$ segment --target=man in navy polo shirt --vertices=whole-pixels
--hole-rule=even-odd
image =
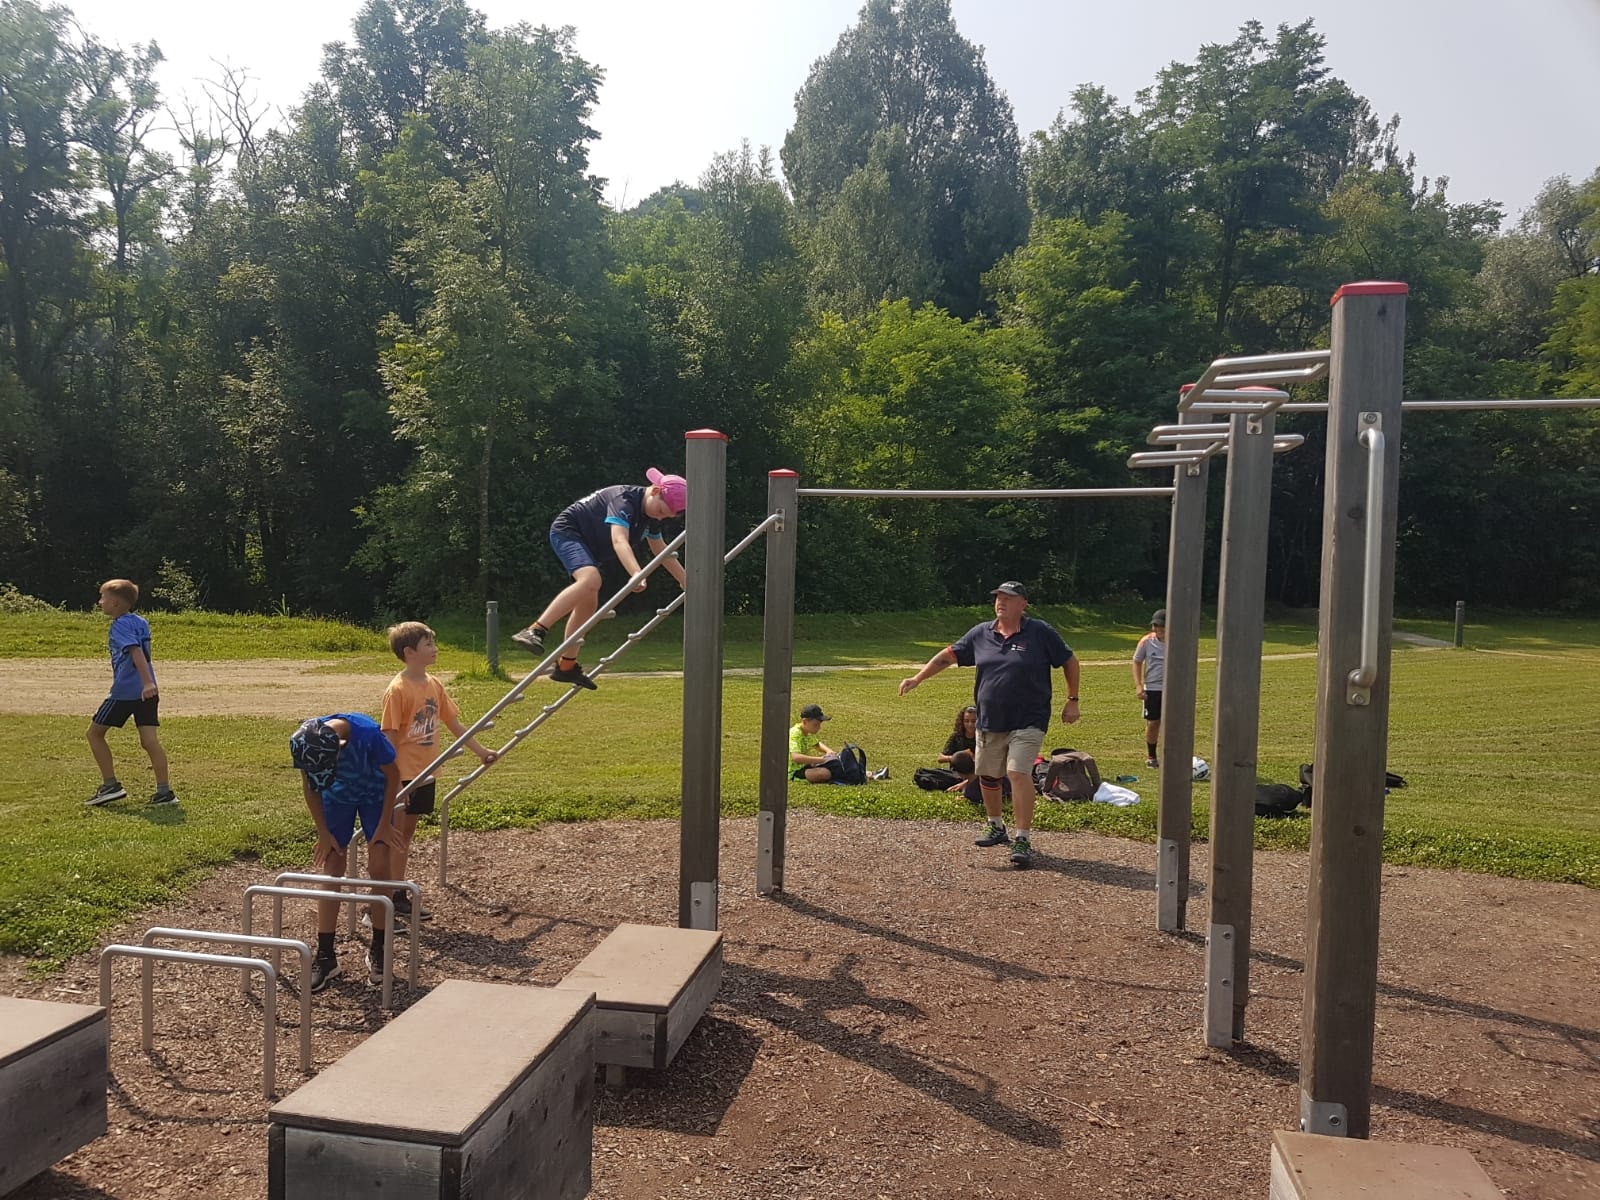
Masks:
[[[993,590],[995,620],[976,625],[955,643],[936,654],[915,675],[900,682],[899,693],[904,696],[928,678],[953,665],[976,666],[975,697],[978,710],[976,765],[987,818],[984,834],[975,841],[978,846],[1011,845],[1011,862],[1020,869],[1032,865],[1031,826],[1035,800],[1031,769],[1040,752],[1053,707],[1052,669],[1062,667],[1068,697],[1060,716],[1069,725],[1080,719],[1079,695],[1080,663],[1050,624],[1027,616],[1028,597],[1024,585],[1010,580]],[[1017,832],[1009,837],[1004,820],[1002,782],[1009,776]]]

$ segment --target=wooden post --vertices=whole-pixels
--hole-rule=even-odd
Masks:
[[[766,557],[759,794],[760,811],[758,836],[757,891],[760,896],[783,891],[787,801],[790,772],[788,733],[791,717],[794,607],[798,521],[798,473],[789,469],[769,471],[768,514],[783,513],[783,521],[767,533]]]
[[[1398,472],[1407,286],[1394,281],[1346,284],[1334,294],[1321,575],[1315,755],[1317,800],[1313,808],[1300,1083],[1301,1125],[1306,1132],[1366,1138],[1369,1132],[1376,993]],[[1368,499],[1373,469],[1381,471],[1376,513]]]
[[[1244,1014],[1247,1002],[1254,842],[1254,798],[1256,785],[1261,653],[1275,415],[1235,414],[1231,415],[1218,608],[1217,660],[1210,816],[1210,913],[1206,957],[1205,1041],[1208,1046],[1227,1047],[1244,1036]]]
[[[689,490],[686,517],[682,786],[680,841],[679,927],[707,929],[718,928],[719,830],[720,806],[726,468],[727,436],[713,429],[687,432],[685,473]]]
[[[1209,461],[1175,467],[1171,517],[1166,608],[1165,681],[1162,696],[1158,828],[1158,930],[1175,933],[1186,928],[1186,909],[1189,891],[1193,785],[1192,763],[1195,741],[1198,644],[1202,596],[1206,508]],[[1206,422],[1210,414],[1190,409],[1180,414],[1180,424]],[[1194,448],[1198,443],[1180,444],[1179,449]]]

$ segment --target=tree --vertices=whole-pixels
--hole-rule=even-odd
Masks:
[[[949,0],[868,0],[857,24],[842,35],[834,50],[814,64],[796,99],[796,119],[782,146],[782,164],[802,217],[815,222],[831,208],[856,172],[869,166],[880,134],[904,140],[903,176],[912,189],[902,186],[896,199],[926,213],[925,246],[907,242],[912,230],[892,224],[878,237],[892,263],[928,259],[938,270],[924,281],[937,289],[929,295],[910,295],[913,301],[929,299],[962,318],[975,314],[981,306],[981,274],[1024,238],[1028,213],[1021,183],[1019,142],[1010,103],[988,75],[981,50],[962,37],[951,18]],[[902,169],[880,143],[879,168]],[[893,278],[893,267],[876,274]]]

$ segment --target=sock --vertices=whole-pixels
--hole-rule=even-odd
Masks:
[[[1014,838],[1027,838],[1031,841],[1031,829],[1018,828],[1014,834]]]
[[[382,963],[385,944],[385,935],[383,930],[375,928],[373,932],[371,943],[371,956],[374,963]]]
[[[323,959],[332,959],[336,957],[334,947],[336,934],[332,932],[317,932],[317,948],[316,957]]]
[[[544,626],[536,620],[530,627],[532,631],[542,638],[545,634],[549,632],[548,628]]]
[[[578,659],[574,657],[569,657],[563,656],[558,662],[559,669],[564,670],[569,670],[578,666]]]
[[[1148,757],[1152,758],[1156,757],[1156,744],[1152,743],[1147,743]]]

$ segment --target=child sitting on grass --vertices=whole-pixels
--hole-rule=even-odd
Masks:
[[[416,779],[439,755],[441,748],[438,733],[441,722],[458,740],[466,731],[456,705],[441,682],[427,671],[437,660],[436,634],[422,622],[410,621],[391,626],[387,634],[390,648],[405,666],[391,681],[383,694],[380,727],[394,748],[402,787]],[[436,780],[430,777],[409,791],[396,812],[393,844],[390,857],[395,880],[405,880],[411,844],[419,817],[434,812],[436,800]],[[397,916],[427,920],[433,915],[426,909],[413,914],[408,891],[399,889],[393,896]],[[466,739],[466,745],[485,766],[495,761],[497,753],[482,747],[474,737]]]
[[[395,834],[394,811],[399,782],[395,751],[377,723],[363,714],[343,713],[306,719],[289,739],[292,764],[302,772],[303,797],[318,834],[312,860],[313,871],[336,877],[347,875],[348,849],[358,817],[368,845],[368,874],[373,879],[393,879],[391,849]],[[335,949],[335,933],[339,904],[331,901],[318,903],[316,952],[311,969],[311,991],[320,991],[341,972]],[[378,904],[368,909],[373,932],[367,960],[369,982],[382,983],[386,936]]]

